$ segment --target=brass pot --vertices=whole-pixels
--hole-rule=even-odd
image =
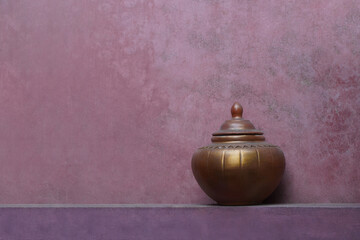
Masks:
[[[231,109],[232,119],[224,122],[219,131],[212,134],[212,144],[198,149],[194,154],[192,158],[192,167],[193,173],[198,183],[205,193],[220,205],[242,205],[259,204],[269,196],[277,187],[282,177],[285,167],[285,158],[283,153],[280,148],[265,141],[262,131],[256,130],[251,122],[242,118],[243,107],[238,103],[234,103]]]

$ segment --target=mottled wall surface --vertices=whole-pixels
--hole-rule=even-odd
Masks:
[[[195,182],[190,167],[191,157],[196,148],[210,143],[210,137],[230,115],[229,109],[234,101],[239,101],[244,106],[244,117],[252,120],[255,126],[263,130],[269,142],[279,145],[285,153],[287,166],[283,184],[271,199],[283,202],[360,202],[360,118],[360,0],[310,0],[304,1],[286,0],[256,1],[234,0],[136,0],[66,0],[58,1],[36,0],[0,0],[0,203],[212,203]]]

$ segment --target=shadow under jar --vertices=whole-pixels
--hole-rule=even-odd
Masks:
[[[251,122],[242,118],[243,107],[238,103],[234,103],[231,109],[232,119],[224,122],[220,130],[212,134],[212,144],[198,149],[193,155],[192,160],[192,171],[199,185],[207,195],[221,205],[244,205],[259,204],[265,200],[276,188],[279,184],[284,172],[285,166],[285,158],[283,153],[279,147],[266,142],[262,131],[256,130]]]

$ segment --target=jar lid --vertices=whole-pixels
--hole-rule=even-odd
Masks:
[[[243,109],[241,105],[237,102],[235,102],[232,107],[231,109],[232,119],[224,122],[221,127],[220,130],[212,134],[214,136],[219,136],[240,135],[263,135],[263,132],[259,130],[255,129],[254,125],[248,120],[243,119],[242,117]]]

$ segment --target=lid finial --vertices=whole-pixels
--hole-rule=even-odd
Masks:
[[[231,109],[231,113],[233,118],[242,118],[243,109],[241,105],[237,102],[235,102],[232,107]]]

